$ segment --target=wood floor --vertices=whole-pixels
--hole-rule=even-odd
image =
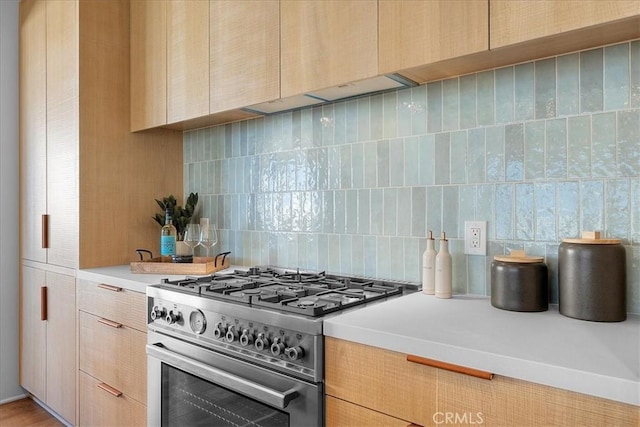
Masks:
[[[20,400],[0,405],[0,426],[5,427],[25,427],[29,426],[44,427],[60,427],[65,426],[36,403],[31,398],[26,398]]]

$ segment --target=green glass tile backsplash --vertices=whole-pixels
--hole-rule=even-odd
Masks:
[[[577,237],[582,230],[601,230],[605,236],[621,238],[628,254],[628,312],[640,313],[640,40],[433,82],[425,85],[184,133],[185,193],[199,192],[201,214],[220,227],[220,248],[232,251],[234,264],[265,264],[418,282],[427,231],[447,232],[453,257],[455,293],[490,294],[490,264],[493,256],[516,248],[544,257],[550,270],[551,302],[557,302],[557,250],[562,238]],[[463,255],[463,228],[465,220],[487,220],[489,241],[487,257]]]

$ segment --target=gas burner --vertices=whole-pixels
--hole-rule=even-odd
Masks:
[[[255,277],[253,276],[262,277],[266,277],[273,278],[277,276],[278,274],[274,269],[267,267],[254,266],[256,267],[252,267],[245,271],[235,269],[233,275],[247,277],[245,276]]]
[[[289,283],[298,283],[303,284],[320,282],[324,280],[326,276],[324,271],[319,273],[300,273],[299,269],[295,271],[286,271],[282,273],[277,276],[278,281]]]
[[[186,280],[177,281],[175,284],[176,286],[181,287],[191,288],[197,285],[197,280],[195,279],[184,279]]]
[[[209,285],[209,288],[213,288],[224,287],[228,288],[231,287],[237,288],[238,287],[255,287],[256,282],[252,280],[245,278],[240,278],[232,276],[214,276],[211,280],[204,283]]]
[[[326,305],[326,304],[321,302],[316,298],[312,299],[301,299],[286,305],[298,306],[296,307],[305,308],[303,309],[322,307]]]
[[[246,289],[242,291],[238,291],[241,292],[245,295],[258,295],[263,291],[259,288],[254,288],[250,289]]]
[[[247,277],[236,277],[232,275],[212,275],[203,277],[191,278],[189,277],[183,280],[170,281],[166,280],[162,280],[162,286],[175,289],[184,292],[194,293],[200,296],[205,296],[213,298],[218,298],[229,299],[228,295],[238,291],[256,288],[262,283]],[[248,298],[238,298],[237,302],[250,303]]]
[[[362,294],[358,295],[343,291],[326,291],[324,292],[298,298],[261,298],[255,302],[255,305],[276,308],[283,311],[296,313],[316,317],[363,303],[369,300],[366,295]]]

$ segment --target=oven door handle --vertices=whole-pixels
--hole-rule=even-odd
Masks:
[[[290,402],[298,396],[298,391],[294,388],[281,392],[268,387],[248,380],[216,368],[188,358],[166,349],[160,344],[147,344],[146,351],[148,355],[207,380],[248,396],[280,409],[285,409]]]

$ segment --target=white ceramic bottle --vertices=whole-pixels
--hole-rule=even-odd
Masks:
[[[448,250],[448,243],[445,232],[442,233],[439,250],[435,260],[435,296],[439,298],[451,298],[452,294],[452,261],[451,256]]]
[[[435,249],[435,240],[433,237],[432,232],[430,229],[427,240],[427,247],[423,254],[422,263],[422,291],[424,294],[433,295],[435,294],[435,261],[437,253]]]

